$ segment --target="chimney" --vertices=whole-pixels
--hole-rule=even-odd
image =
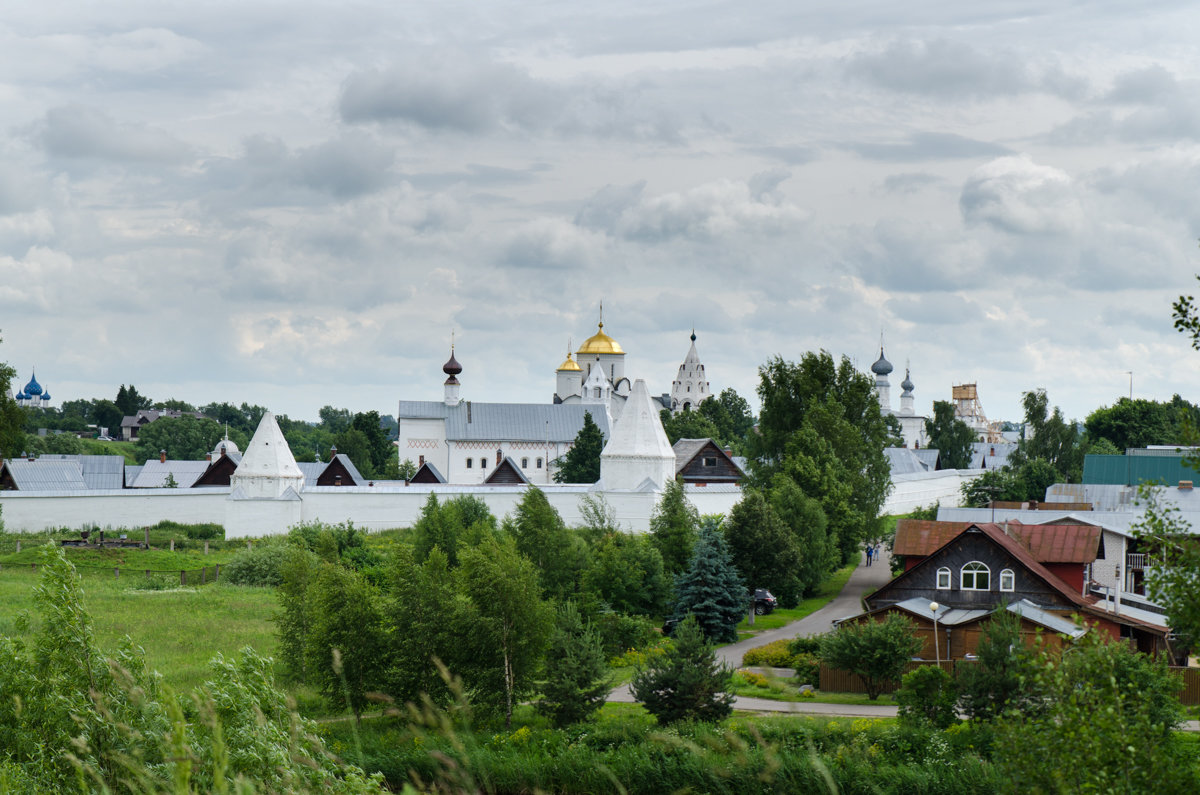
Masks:
[[[223,444],[220,447],[220,453],[222,457],[226,456],[227,454],[226,450],[226,446],[227,445]]]
[[[499,447],[496,452],[496,465],[499,466],[502,462],[502,451]]]
[[[331,448],[331,454],[330,452],[331,457],[330,459],[331,461],[335,459],[337,455],[337,449],[335,444]]]
[[[1029,500],[1029,506],[1030,510],[1039,510],[1039,502],[1036,500]]]
[[[161,448],[160,453],[160,463],[166,463],[167,457],[166,450]]]
[[[423,455],[419,455],[419,458],[418,467],[423,466],[425,462],[425,456]]]
[[[1189,480],[1180,480],[1178,484],[1178,489],[1182,491],[1183,490],[1191,490],[1193,487],[1193,481]]]
[[[211,452],[207,453],[205,458],[206,462],[210,462],[211,464],[212,458],[212,453]]]
[[[32,453],[28,453],[27,456],[27,461],[32,462],[36,460],[36,455]]]

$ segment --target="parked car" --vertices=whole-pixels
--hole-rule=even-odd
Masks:
[[[771,613],[777,607],[777,599],[766,589],[759,588],[754,591],[754,608],[756,615],[766,615]]]

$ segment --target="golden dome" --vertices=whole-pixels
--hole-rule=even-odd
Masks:
[[[624,352],[618,343],[612,338],[603,332],[603,323],[599,322],[599,331],[593,336],[587,339],[577,352],[578,355],[593,354],[624,354]]]
[[[562,363],[558,369],[558,371],[581,371],[580,366],[571,358],[572,354],[568,352],[566,360]]]

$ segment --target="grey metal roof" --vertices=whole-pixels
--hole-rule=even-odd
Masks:
[[[129,485],[133,488],[158,488],[165,487],[169,475],[172,475],[178,488],[190,488],[209,466],[210,462],[204,461],[189,461],[169,460],[164,463],[155,459],[146,462],[135,480]]]
[[[131,487],[141,472],[144,466],[138,465],[126,465],[124,472],[124,486]]]
[[[884,453],[890,463],[892,475],[900,475],[931,471],[933,468],[916,455],[916,451],[900,447],[884,448]],[[921,452],[927,453],[932,452],[927,449]],[[932,450],[933,454],[936,458],[936,450]]]
[[[1067,635],[1074,639],[1081,637],[1087,632],[1087,628],[1079,626],[1059,613],[1054,613],[1043,609],[1027,599],[1023,599],[1007,606],[1008,611],[1041,625],[1058,633]]]
[[[297,466],[305,477],[305,488],[315,487],[319,478],[332,462],[297,462]],[[360,473],[347,455],[343,454],[336,454],[336,460],[340,461],[347,470],[355,486],[361,486],[366,485],[367,481]]]
[[[38,460],[72,461],[78,465],[87,489],[121,489],[124,485],[125,460],[123,456],[115,455],[76,455],[49,454],[40,456]]]
[[[1121,484],[1053,484],[1046,489],[1045,503],[1090,503],[1096,511],[1108,511],[1128,509],[1136,495],[1136,489]]]
[[[1018,446],[1014,443],[998,442],[994,443],[976,442],[972,444],[971,460],[968,468],[975,469],[986,468],[990,470],[999,468],[1006,465],[1009,456]]]
[[[464,401],[452,407],[443,402],[427,401],[400,401],[397,419],[446,419],[446,440],[453,441],[531,441],[572,442],[582,427],[585,413],[590,413],[606,440],[610,432],[606,415],[595,406],[580,404],[520,404],[484,403]]]
[[[990,614],[991,610],[978,608],[974,609],[948,608],[944,605],[939,607],[936,618],[938,623],[944,626],[952,626],[976,620]],[[934,621],[934,614],[930,607],[932,599],[916,597],[896,603],[894,606],[930,621]]]
[[[76,461],[68,460],[40,459],[32,461],[22,458],[3,461],[3,465],[10,472],[18,490],[31,491],[68,491],[84,490],[88,488],[79,465]]]

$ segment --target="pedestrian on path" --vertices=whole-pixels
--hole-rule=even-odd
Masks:
[[[866,548],[866,566],[872,566],[873,546],[868,544]]]

